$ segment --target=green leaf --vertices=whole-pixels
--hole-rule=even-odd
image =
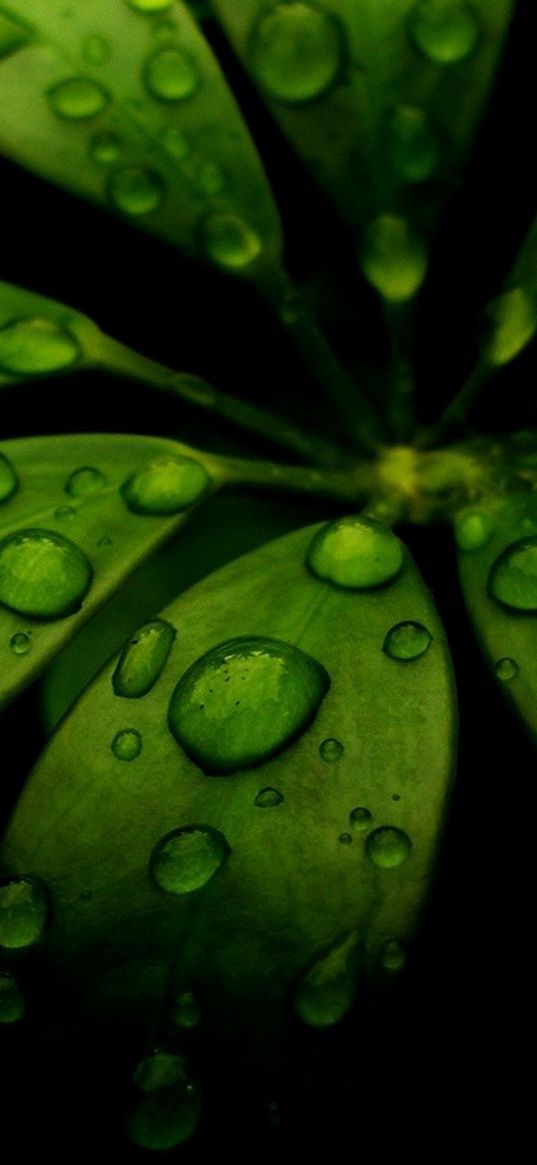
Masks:
[[[0,141],[7,156],[46,179],[108,208],[180,248],[209,260],[229,272],[259,280],[280,263],[281,243],[279,219],[266,178],[241,114],[205,38],[185,5],[175,2],[159,12],[141,11],[125,0],[98,0],[66,7],[63,0],[13,0],[1,7],[7,55],[2,59],[3,24],[0,28]],[[12,18],[15,31],[19,20],[31,28],[31,36],[13,42],[9,34]]]
[[[358,965],[375,976],[388,976],[402,964],[422,907],[436,856],[454,759],[455,705],[451,668],[444,633],[429,594],[405,549],[397,549],[397,577],[376,589],[360,592],[316,578],[305,564],[315,526],[290,534],[221,569],[171,604],[160,616],[177,631],[171,652],[150,693],[137,699],[118,695],[118,660],[113,659],[67,715],[27,784],[6,835],[1,861],[6,874],[42,878],[52,896],[52,921],[44,936],[44,954],[78,985],[84,1006],[150,1026],[180,990],[199,995],[204,1022],[239,1039],[253,1039],[266,1049],[280,1025],[290,996],[301,1019],[322,1028],[340,1020],[353,1002]],[[218,667],[214,649],[226,641]],[[373,539],[373,524],[358,524]]]
[[[174,510],[158,514],[153,503],[145,513],[133,512],[132,489],[125,491],[124,484],[137,474],[147,502],[147,466],[155,466],[155,473],[167,473],[171,462],[195,470],[197,494],[200,498],[211,481],[201,461],[212,471],[212,459],[200,454],[200,462],[185,461],[192,451],[174,442],[157,438],[95,434],[17,439],[0,445],[0,653],[3,659],[0,674],[0,706],[4,705],[33,680],[133,570],[186,520],[186,509],[176,494]]]

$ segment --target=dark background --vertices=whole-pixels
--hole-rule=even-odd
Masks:
[[[215,1048],[205,1047],[206,1116],[197,1142],[180,1151],[188,1162],[216,1153],[308,1152],[321,1145],[329,1152],[414,1153],[430,1127],[430,1152],[442,1150],[453,1134],[462,1139],[460,1151],[470,1151],[468,1139],[516,1138],[526,1125],[534,1032],[533,979],[536,758],[481,662],[458,592],[453,551],[443,531],[412,529],[405,534],[448,629],[458,681],[461,722],[459,773],[436,881],[408,970],[389,994],[361,1001],[341,1030],[319,1035],[290,1028],[288,1065],[268,1092],[252,1082],[240,1061],[221,1063]],[[188,261],[153,240],[2,161],[2,277],[77,306],[99,321],[108,332],[158,359],[202,375],[222,387],[295,415],[330,424],[307,376],[282,334],[248,287]],[[535,162],[535,55],[531,0],[520,2],[498,83],[463,185],[455,189],[435,243],[430,273],[421,301],[416,349],[421,420],[434,418],[472,364],[481,306],[497,292],[537,206]],[[63,1156],[87,1150],[106,1152],[116,1161],[144,1155],[125,1147],[117,1131],[118,1053],[96,1038],[85,1044],[37,1039],[27,1020],[20,1029],[0,1034],[0,1068],[5,1067],[3,1136],[19,1149]],[[209,32],[234,84],[263,154],[284,219],[290,271],[302,282],[313,280],[319,267],[338,272],[348,306],[332,324],[332,341],[344,357],[356,342],[357,308],[366,314],[370,358],[382,353],[383,337],[369,296],[354,268],[348,237],[255,97],[215,28]],[[2,435],[102,430],[174,434],[208,448],[262,454],[276,451],[217,426],[142,388],[127,388],[104,375],[86,374],[2,392]],[[190,556],[185,582],[271,536],[331,513],[328,506],[270,498],[215,501],[185,545]],[[3,716],[1,806],[4,820],[45,739],[39,688],[33,688]],[[490,429],[505,430],[535,421],[536,354],[531,350],[494,381],[478,422]],[[61,1006],[53,985],[39,985],[52,1008]]]

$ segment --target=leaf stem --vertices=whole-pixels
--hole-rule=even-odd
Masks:
[[[419,442],[421,447],[430,446],[448,438],[458,431],[466,427],[468,414],[488,381],[491,370],[489,365],[485,361],[480,361],[461,388],[439,418],[438,422],[425,431]]]
[[[282,465],[278,463],[219,457],[214,459],[214,468],[219,484],[225,487],[241,487],[248,486],[265,490],[288,491],[339,500],[355,505],[367,498],[372,490],[374,475],[373,462],[357,462],[349,472]]]

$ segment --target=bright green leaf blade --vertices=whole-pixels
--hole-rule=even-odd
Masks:
[[[4,154],[42,177],[108,208],[160,237],[229,271],[258,281],[280,261],[281,241],[278,214],[262,167],[237,105],[205,38],[185,5],[175,2],[164,14],[137,11],[124,0],[96,0],[67,7],[62,0],[12,0],[0,12],[33,27],[32,36],[12,46],[6,31],[6,55],[3,59],[0,28],[0,139]]]
[[[25,438],[2,443],[0,450],[0,707],[7,703],[43,670],[54,656],[138,565],[185,521],[186,511],[160,515],[131,512],[119,491],[124,481],[152,462],[176,460],[191,452],[174,442],[146,436],[84,435]],[[18,537],[22,531],[33,532],[22,545]],[[40,554],[49,555],[41,567]],[[39,534],[49,532],[45,542]]]
[[[444,633],[429,594],[406,552],[398,579],[376,591],[357,593],[315,579],[304,564],[315,526],[286,536],[220,570],[170,605],[161,615],[178,631],[171,654],[149,694],[138,700],[113,694],[114,659],[67,715],[28,783],[7,832],[2,859],[4,871],[14,875],[30,872],[46,882],[53,898],[52,922],[44,938],[45,953],[78,986],[85,1005],[114,1016],[130,1013],[134,1024],[152,1022],[164,1005],[164,982],[200,993],[204,1023],[266,1047],[281,1022],[290,992],[300,1015],[320,1027],[342,1018],[354,996],[356,963],[373,973],[390,973],[387,952],[397,950],[399,966],[417,922],[434,865],[454,760],[455,704],[451,668]],[[213,746],[251,748],[261,735],[292,726],[297,738],[268,759],[228,776],[208,776],[185,754],[168,729],[168,703],[181,676],[202,655],[224,641],[243,636],[270,637],[304,653],[298,671],[309,687],[312,720],[297,726],[298,705],[305,692],[293,658],[256,681],[256,657],[228,673],[215,671],[218,699],[204,680]],[[193,825],[210,829],[202,850],[196,832],[186,835],[200,861],[164,865],[159,842],[170,833]],[[382,647],[395,624],[422,623],[419,651],[408,653],[409,639],[401,630],[390,638],[391,655]],[[128,764],[110,747],[127,728],[141,748]],[[251,729],[243,735],[220,718],[223,701],[232,717],[242,700]],[[185,891],[181,893],[168,892],[174,877]],[[319,667],[327,671],[331,687],[327,690]],[[262,668],[271,656],[261,650]]]

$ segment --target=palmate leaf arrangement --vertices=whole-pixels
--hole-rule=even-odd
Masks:
[[[185,1050],[198,1028],[272,1063],[291,1008],[300,1023],[322,1030],[342,1022],[353,1006],[359,981],[387,982],[403,970],[434,868],[455,763],[456,699],[448,646],[433,600],[394,526],[441,523],[455,532],[464,595],[484,653],[503,689],[530,729],[535,731],[537,667],[532,646],[537,597],[537,442],[529,431],[493,441],[471,431],[467,412],[494,372],[516,359],[537,331],[537,228],[531,230],[503,287],[487,308],[478,364],[436,425],[424,430],[414,422],[410,349],[416,305],[440,211],[473,143],[513,14],[514,0],[215,0],[211,11],[283,133],[334,203],[356,247],[357,261],[383,312],[393,354],[385,382],[372,387],[338,363],[304,299],[284,270],[279,214],[250,133],[202,27],[207,6],[156,0],[13,0],[0,4],[0,144],[15,162],[252,286],[272,308],[338,414],[340,439],[329,438],[133,352],[74,309],[8,283],[0,283],[0,387],[93,367],[148,384],[283,447],[282,463],[205,453],[170,438],[92,434],[4,441],[0,459],[0,686],[3,706],[34,680],[140,563],[174,535],[217,490],[238,486],[333,500],[335,519],[287,534],[208,576],[136,630],[65,715],[22,792],[3,841],[0,892],[0,1021],[8,1026],[24,1018],[24,961],[36,955],[70,982],[82,1014],[132,1027],[139,1050],[126,1121],[128,1137],[145,1148],[169,1148],[190,1139],[199,1123],[200,1093]]]

